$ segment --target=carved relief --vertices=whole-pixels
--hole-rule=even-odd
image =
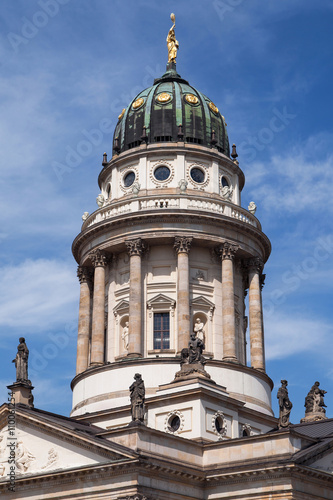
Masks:
[[[232,196],[233,190],[233,188],[229,186],[223,186],[221,190],[221,197],[226,200],[230,200]]]
[[[96,202],[99,208],[102,208],[105,202],[105,199],[102,193],[101,193],[97,196],[96,201]]]
[[[42,469],[48,469],[53,468],[57,465],[58,459],[59,458],[58,455],[57,451],[53,448],[51,448],[48,452],[48,459],[46,465],[43,466]]]
[[[207,275],[206,277],[207,272],[201,269],[193,269],[193,273],[192,278],[193,280],[202,281],[207,281]]]
[[[29,468],[31,464],[37,458],[24,446],[22,441],[19,441],[17,444],[16,459],[16,463],[17,471],[22,474],[28,471]]]
[[[6,446],[2,446],[3,438],[4,440],[4,435],[2,434],[0,434],[0,477],[2,477],[5,475],[6,469],[6,465],[4,464],[8,463],[8,457],[5,456]]]

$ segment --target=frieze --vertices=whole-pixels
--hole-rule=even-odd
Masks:
[[[133,213],[125,215],[121,215],[113,220],[105,220],[93,226],[83,230],[75,239],[73,243],[73,250],[74,256],[78,256],[79,248],[85,241],[93,236],[105,231],[110,226],[114,229],[124,226],[129,227],[133,227],[137,225],[136,216],[133,221]],[[225,227],[235,228],[242,233],[255,238],[258,243],[262,246],[262,251],[268,256],[271,250],[271,246],[268,239],[261,230],[247,224],[246,225],[234,219],[223,217],[223,223]],[[149,216],[145,217],[144,221],[147,226],[157,223],[179,223],[181,220],[181,224],[192,223],[193,219],[189,216],[184,216],[184,214],[179,214],[179,217],[174,214],[167,215],[158,213],[154,215],[150,213]],[[197,220],[203,220],[207,226],[211,226],[212,225],[216,227],[217,220],[221,220],[214,214],[210,214],[212,218],[208,219],[203,215],[197,215]],[[140,214],[140,221],[142,224],[142,214]]]

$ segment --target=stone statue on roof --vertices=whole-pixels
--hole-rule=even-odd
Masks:
[[[142,378],[141,374],[136,373],[134,377],[135,381],[131,385],[129,389],[130,391],[131,408],[132,422],[143,422],[145,413],[145,404],[144,406],[145,398],[145,389],[144,382]]]
[[[19,338],[19,343],[16,356],[12,361],[15,365],[16,369],[16,382],[23,382],[31,384],[28,378],[28,363],[29,351],[25,342],[25,338]]]
[[[291,411],[293,405],[289,399],[287,387],[288,383],[287,380],[281,380],[281,387],[278,389],[277,396],[279,403],[279,428],[287,428],[290,424],[289,420]]]
[[[305,409],[306,407],[305,413],[326,413],[324,399],[324,395],[328,392],[319,388],[320,382],[316,381],[310,390],[308,394],[305,399]]]

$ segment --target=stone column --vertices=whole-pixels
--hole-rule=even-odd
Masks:
[[[90,316],[91,306],[90,289],[92,274],[92,270],[88,267],[78,266],[77,274],[80,284],[80,297],[79,312],[78,329],[77,352],[76,375],[88,369],[89,351],[90,324],[91,320]]]
[[[175,240],[174,247],[177,253],[177,312],[178,334],[178,347],[177,351],[179,352],[184,348],[188,347],[188,343],[190,339],[190,308],[189,285],[189,255],[190,247],[193,237],[176,237]]]
[[[105,270],[107,263],[107,258],[104,252],[98,249],[89,255],[90,259],[95,267],[94,274],[93,303],[92,322],[91,356],[90,365],[95,366],[104,364],[105,336]]]
[[[263,267],[263,261],[259,258],[248,259],[247,263],[249,276],[249,314],[250,336],[250,342],[251,364],[252,367],[261,371],[265,371],[264,349],[263,328],[262,312],[261,289],[261,274]]]
[[[239,247],[226,242],[218,248],[218,252],[222,260],[222,314],[223,336],[223,360],[229,362],[238,362],[236,347],[236,336],[235,313],[234,286],[234,257]]]
[[[125,242],[130,258],[130,280],[129,303],[129,325],[128,348],[128,352],[127,356],[132,357],[142,357],[142,296],[141,273],[141,257],[146,248],[146,244],[139,238],[138,239],[127,241]]]

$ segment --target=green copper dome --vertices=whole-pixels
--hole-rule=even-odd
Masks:
[[[160,78],[155,80],[153,85],[138,94],[120,116],[115,131],[113,141],[113,153],[117,154],[138,146],[144,142],[151,144],[163,142],[178,142],[193,143],[209,147],[215,147],[223,154],[230,156],[230,151],[226,125],[223,117],[213,102],[177,74],[175,63],[168,63],[166,73]]]

